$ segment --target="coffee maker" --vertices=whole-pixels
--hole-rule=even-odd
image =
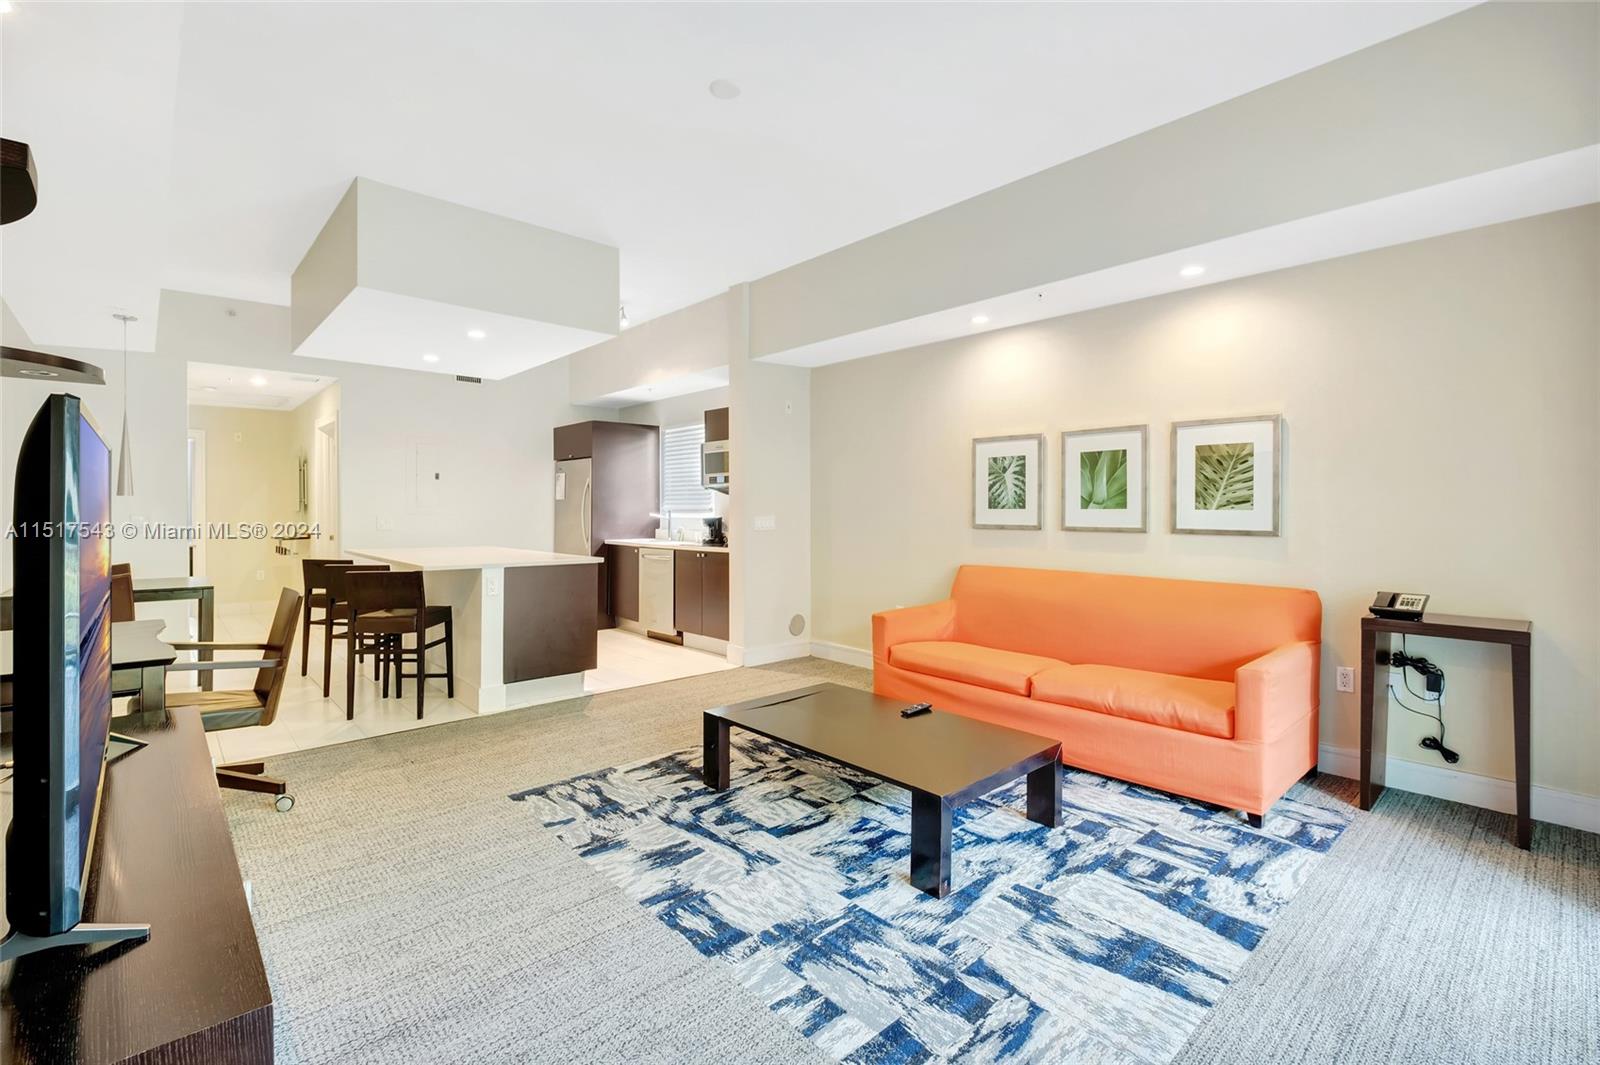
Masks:
[[[706,533],[703,543],[708,546],[726,547],[728,543],[724,527],[724,519],[720,517],[708,517],[703,520],[706,527]]]

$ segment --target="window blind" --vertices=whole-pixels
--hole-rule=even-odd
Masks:
[[[712,509],[711,493],[702,487],[701,449],[705,439],[703,422],[664,430],[662,434],[661,469],[662,504],[665,509],[677,513],[710,513]]]

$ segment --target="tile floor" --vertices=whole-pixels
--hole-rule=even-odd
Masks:
[[[331,698],[322,698],[322,652],[321,629],[313,627],[307,676],[300,675],[301,651],[297,634],[293,664],[272,725],[207,734],[214,761],[241,761],[308,749],[474,717],[476,711],[444,694],[442,681],[431,682],[425,695],[424,718],[416,719],[414,697],[409,686],[405,699],[382,698],[378,684],[372,679],[370,660],[357,679],[355,720],[347,720],[344,705],[344,652],[339,646],[334,647]],[[599,632],[598,668],[585,672],[585,693],[592,694],[715,672],[734,668],[719,654],[667,644],[613,628]],[[221,643],[263,640],[270,623],[270,611],[232,612],[217,616],[215,639]],[[217,674],[217,688],[246,687],[254,679],[244,671],[223,671]],[[195,674],[178,672],[169,677],[169,689],[195,686]],[[218,652],[218,658],[251,659],[252,652]]]

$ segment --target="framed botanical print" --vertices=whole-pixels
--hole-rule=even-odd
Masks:
[[[1034,435],[974,438],[973,445],[973,527],[983,529],[1043,529],[1044,435]]]
[[[1117,531],[1142,532],[1147,530],[1147,425],[1062,432],[1062,475],[1063,490],[1062,529],[1070,531]]]
[[[1280,534],[1281,415],[1173,423],[1171,434],[1172,497],[1171,510],[1173,532],[1273,536]]]

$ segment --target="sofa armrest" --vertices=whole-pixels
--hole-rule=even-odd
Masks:
[[[1287,725],[1298,720],[1318,705],[1320,642],[1298,642],[1281,646],[1240,667],[1236,672],[1235,740],[1261,742],[1272,739]]]
[[[898,644],[919,641],[947,640],[955,633],[955,601],[948,599],[940,602],[875,613],[872,618],[873,630],[873,654],[875,661],[887,662],[890,648]]]

